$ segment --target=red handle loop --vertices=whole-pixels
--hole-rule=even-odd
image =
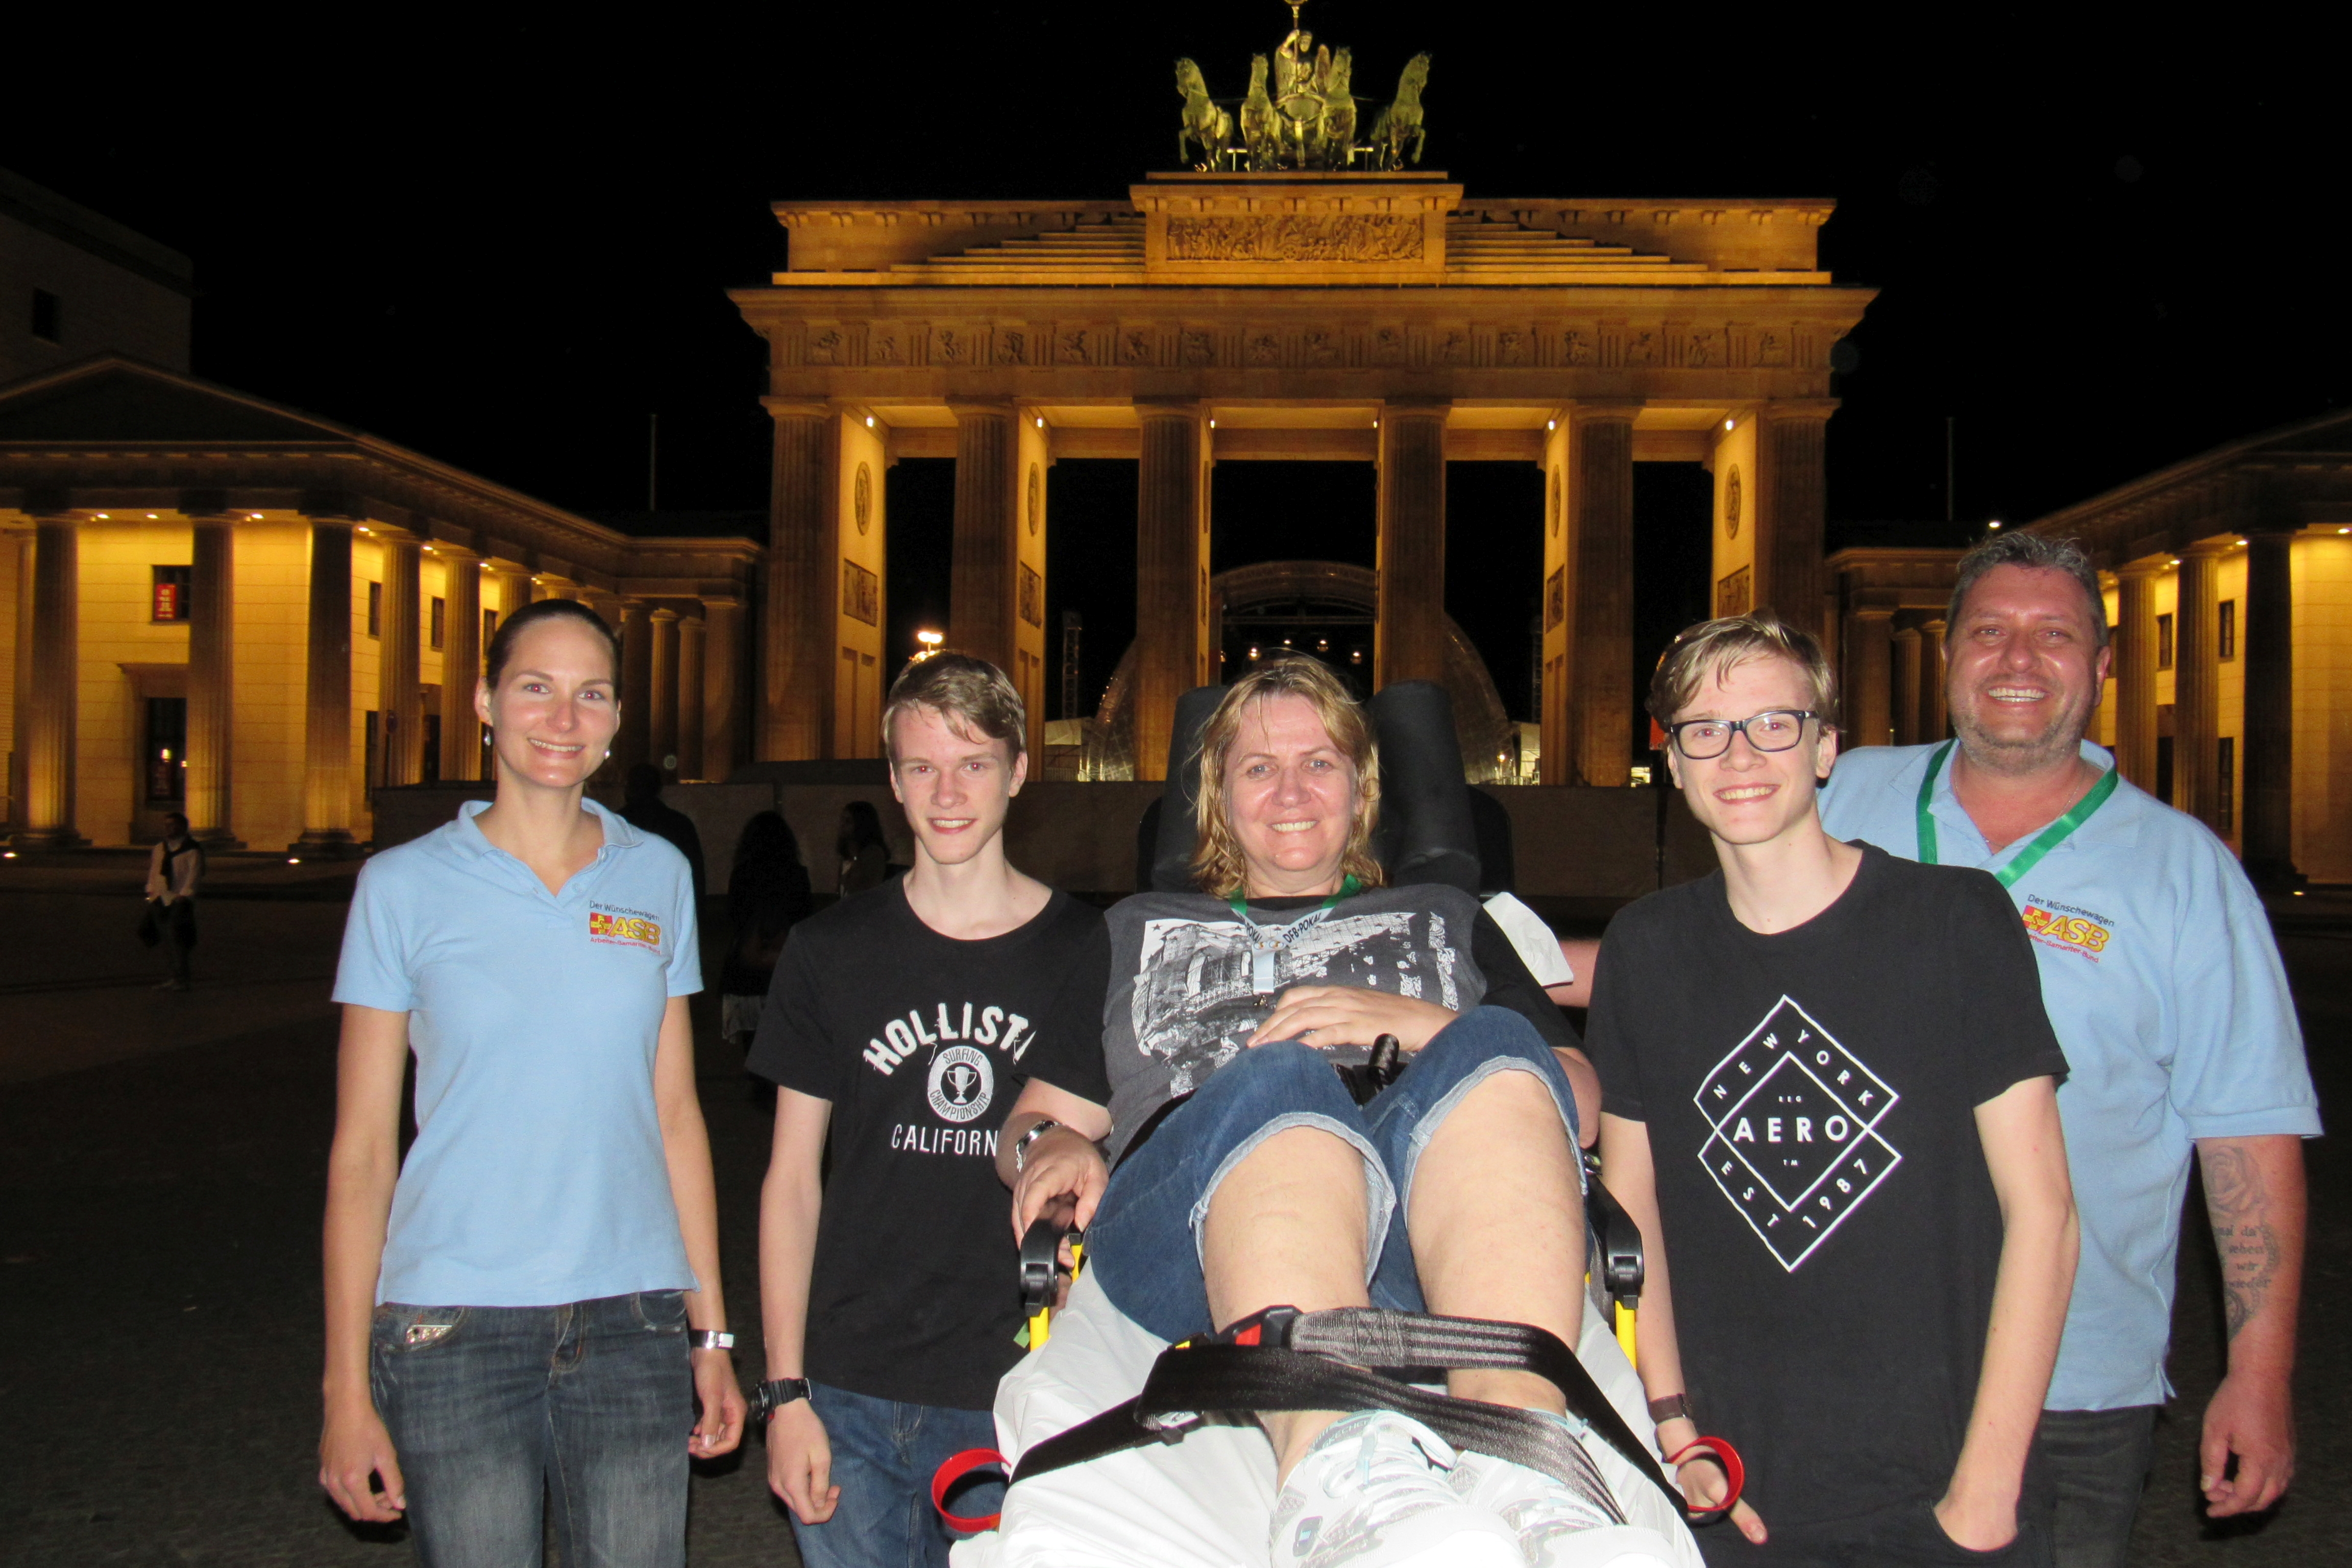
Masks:
[[[1001,1520],[1001,1512],[981,1517],[960,1516],[947,1510],[944,1500],[949,1489],[967,1474],[991,1465],[1005,1467],[1004,1456],[992,1448],[977,1448],[955,1453],[943,1461],[935,1472],[929,1493],[935,1510],[950,1529],[964,1533],[975,1533],[996,1529]]]
[[[1701,1436],[1666,1458],[1669,1468],[1678,1468],[1682,1461],[1697,1450],[1708,1450],[1726,1472],[1729,1491],[1721,1503],[1708,1509],[1694,1509],[1685,1504],[1685,1511],[1693,1520],[1727,1515],[1739,1499],[1744,1489],[1745,1475],[1744,1464],[1733,1445],[1727,1438]]]

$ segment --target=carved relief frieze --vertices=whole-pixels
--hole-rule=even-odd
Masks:
[[[1378,327],[1373,332],[1370,344],[1370,359],[1373,365],[1383,366],[1403,365],[1407,362],[1410,353],[1409,339],[1403,328],[1392,325]]]
[[[1244,360],[1252,367],[1274,366],[1281,363],[1281,342],[1278,334],[1271,329],[1258,328],[1249,330],[1244,335]]]
[[[1179,360],[1185,366],[1201,367],[1213,364],[1216,358],[1214,334],[1210,329],[1188,328],[1181,332],[1179,347]]]
[[[1713,368],[1727,363],[1723,333],[1714,329],[1685,329],[1681,339],[1681,364],[1685,368]]]
[[[1334,367],[1345,363],[1345,339],[1339,329],[1328,327],[1315,327],[1305,330],[1301,336],[1302,361],[1306,365],[1316,367]]]
[[[1024,329],[1016,327],[1001,329],[994,334],[994,363],[1020,366],[1027,362],[1030,335]]]
[[[1660,358],[1658,334],[1652,331],[1628,328],[1622,340],[1620,363],[1629,367],[1655,365]]]
[[[902,366],[909,363],[907,335],[900,327],[894,323],[869,326],[867,337],[867,363],[879,366]]]
[[[1129,327],[1120,333],[1118,345],[1118,361],[1121,365],[1135,366],[1150,365],[1157,362],[1156,344],[1153,331],[1143,327]]]
[[[1168,220],[1167,256],[1173,262],[1400,263],[1419,261],[1424,254],[1423,222],[1417,216],[1352,214],[1172,216]]]
[[[1057,331],[1054,356],[1055,363],[1071,364],[1085,364],[1090,363],[1090,350],[1093,335],[1090,329],[1083,326],[1065,326]]]
[[[1569,330],[1562,334],[1560,364],[1570,366],[1591,366],[1598,363],[1600,356],[1597,334],[1586,330]]]
[[[1776,329],[1760,330],[1755,336],[1755,364],[1760,367],[1785,368],[1790,364],[1790,347],[1788,332]]]
[[[1493,363],[1504,366],[1523,366],[1534,363],[1531,333],[1514,327],[1496,329],[1494,337]]]
[[[1466,366],[1473,363],[1473,347],[1471,334],[1467,328],[1444,328],[1437,344],[1436,359],[1445,365]]]
[[[820,327],[810,335],[807,342],[807,363],[814,364],[833,365],[846,363],[847,342],[844,333],[836,327],[826,325]]]
[[[948,366],[968,366],[982,363],[984,358],[985,337],[982,331],[969,326],[941,327],[935,331],[932,342],[934,362]]]

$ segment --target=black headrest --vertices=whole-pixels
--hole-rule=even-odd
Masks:
[[[1415,681],[1384,687],[1368,704],[1381,760],[1382,809],[1372,848],[1394,884],[1437,883],[1454,886],[1474,896],[1509,888],[1512,858],[1508,819],[1498,803],[1467,786],[1447,692],[1436,683]],[[1202,731],[1227,688],[1214,685],[1187,691],[1178,701],[1163,794],[1150,805],[1139,828],[1138,887],[1163,891],[1191,891]],[[1498,862],[1494,875],[1481,875],[1486,858]]]

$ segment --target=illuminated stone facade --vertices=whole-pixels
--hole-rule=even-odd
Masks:
[[[498,618],[536,597],[583,598],[625,631],[624,728],[614,765],[673,758],[671,777],[723,779],[747,749],[748,616],[760,547],[745,540],[635,539],[373,437],[183,375],[104,357],[0,389],[0,750],[8,756],[5,816],[15,844],[37,847],[154,838],[166,811],[184,810],[198,835],[218,843],[329,852],[372,837],[371,791],[381,786],[481,777],[484,748],[471,702],[487,635]]]
[[[1830,201],[1470,200],[1442,174],[1156,175],[1117,202],[785,202],[774,209],[790,236],[789,268],[733,299],[769,345],[775,447],[759,756],[778,761],[874,754],[871,721],[891,662],[844,585],[868,569],[887,599],[878,486],[868,515],[853,513],[855,476],[906,456],[958,462],[950,640],[1013,671],[1042,731],[1045,689],[1043,469],[1062,456],[1131,458],[1139,464],[1133,756],[1147,777],[1161,765],[1176,695],[1213,677],[1208,471],[1216,461],[1322,458],[1379,465],[1376,681],[1442,678],[1446,656],[1444,463],[1466,459],[1536,463],[1546,470],[1541,761],[1544,782],[1625,785],[1631,761],[1633,463],[1703,461],[1717,469],[1716,574],[1723,591],[1818,626],[1822,620],[1823,449],[1832,347],[1860,319],[1872,291],[1837,287],[1815,257]]]

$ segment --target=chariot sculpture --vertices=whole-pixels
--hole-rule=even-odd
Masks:
[[[1290,32],[1272,54],[1253,56],[1248,92],[1240,100],[1214,100],[1200,67],[1190,58],[1176,61],[1176,89],[1184,101],[1179,132],[1179,160],[1200,171],[1394,171],[1420,163],[1426,137],[1421,100],[1432,60],[1427,51],[1414,55],[1402,72],[1394,99],[1370,116],[1368,130],[1359,136],[1370,101],[1352,95],[1352,51],[1318,45],[1300,25],[1299,13],[1306,0],[1295,0]]]

